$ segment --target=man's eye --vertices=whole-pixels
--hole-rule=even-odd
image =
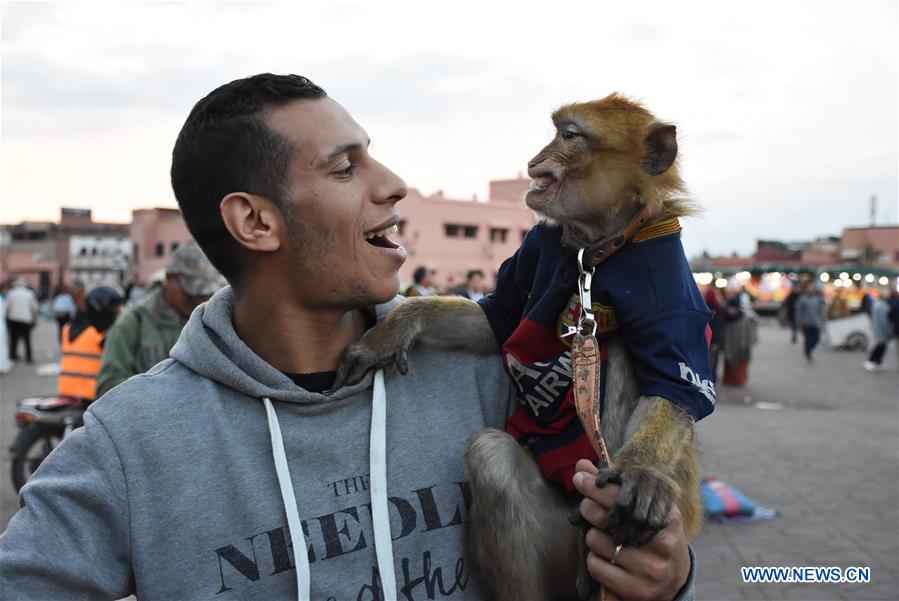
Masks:
[[[340,167],[344,167],[334,172],[336,174],[345,177],[351,176],[356,169],[357,165],[348,162],[341,163]]]

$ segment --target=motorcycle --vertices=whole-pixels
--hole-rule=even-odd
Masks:
[[[43,461],[62,440],[76,428],[83,425],[83,416],[88,404],[81,398],[55,396],[51,397],[34,397],[18,400],[15,418],[19,430],[14,443],[9,449],[12,460],[12,479],[17,492],[23,486]]]

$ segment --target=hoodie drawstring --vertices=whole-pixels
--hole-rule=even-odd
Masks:
[[[388,509],[386,459],[386,393],[383,370],[377,370],[374,376],[372,414],[370,433],[370,492],[376,553],[384,601],[393,601],[397,599],[392,542]]]
[[[374,377],[370,439],[370,488],[375,548],[384,601],[397,601],[393,553],[388,507],[386,467],[386,393],[383,371],[378,369]],[[263,397],[272,444],[272,451],[282,499],[286,512],[296,565],[298,601],[311,601],[311,585],[310,570],[305,540],[287,462],[282,435],[275,410],[270,399]]]
[[[300,520],[285,452],[283,440],[276,413],[269,398],[263,398],[268,418],[268,423],[272,444],[272,452],[282,498],[287,516],[288,526],[293,547],[296,567],[297,593],[298,601],[311,601],[311,589],[310,568],[305,540]]]

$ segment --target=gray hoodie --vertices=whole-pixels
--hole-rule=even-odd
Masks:
[[[84,427],[76,431],[47,459],[20,495],[21,508],[0,540],[0,588],[9,599],[116,599],[135,592],[141,601],[187,599],[309,599],[333,600],[481,598],[463,555],[464,524],[470,495],[460,459],[468,437],[486,426],[503,427],[513,397],[499,360],[421,346],[411,355],[409,376],[386,375],[381,401],[373,403],[373,376],[326,396],[305,391],[250,350],[237,336],[232,326],[233,296],[226,288],[194,312],[168,360],[114,388],[88,410]],[[294,550],[301,531],[306,560],[296,564]],[[384,411],[380,425],[373,426],[373,405]],[[392,303],[376,308],[380,318]],[[378,576],[392,569],[389,581]]]
[[[114,388],[89,408],[84,423],[52,453],[21,492],[21,507],[0,539],[0,590],[5,598],[20,600],[117,599],[135,593],[141,601],[266,599],[364,600],[483,599],[462,552],[470,495],[460,459],[468,437],[486,426],[503,427],[513,403],[509,381],[498,360],[419,345],[409,357],[409,376],[387,375],[379,393],[371,373],[358,385],[339,389],[329,396],[307,392],[255,354],[237,336],[232,326],[233,296],[227,287],[194,312],[168,360]],[[693,599],[693,568],[678,601]],[[376,309],[380,319],[396,301]],[[305,548],[297,566],[295,546]]]

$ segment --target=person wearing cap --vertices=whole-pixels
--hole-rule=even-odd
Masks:
[[[211,264],[196,244],[190,243],[181,246],[174,252],[167,268],[164,284],[143,297],[140,303],[120,318],[107,335],[96,390],[97,398],[132,376],[146,371],[169,356],[169,351],[177,340],[193,309],[204,302],[224,284],[223,278]]]

